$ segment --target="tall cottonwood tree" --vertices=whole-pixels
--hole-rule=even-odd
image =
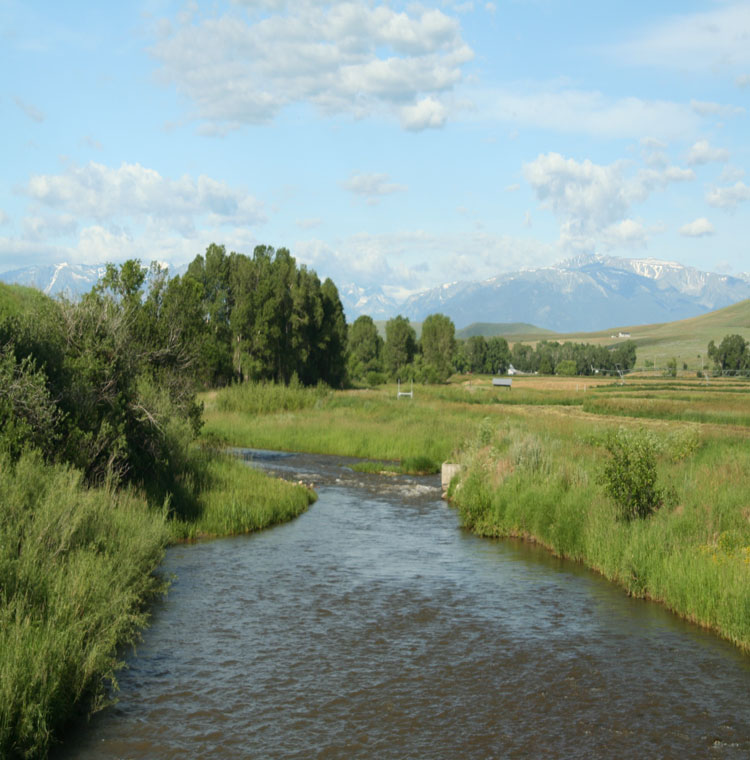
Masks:
[[[205,317],[215,341],[213,353],[220,361],[216,379],[269,380],[287,383],[295,376],[304,384],[323,382],[338,387],[344,384],[346,328],[343,309],[336,286],[328,279],[322,285],[314,271],[299,265],[287,249],[257,246],[251,256],[233,252],[227,255],[223,246],[212,245],[207,249],[205,257],[199,256],[191,263],[186,277],[193,277],[203,284]]]
[[[417,347],[415,330],[411,327],[408,318],[399,315],[386,322],[386,337],[384,349],[384,364],[386,372],[392,377],[397,377],[400,371],[404,370],[413,360]]]
[[[422,352],[424,364],[434,370],[436,378],[439,382],[445,382],[453,371],[452,360],[455,348],[455,326],[451,319],[442,314],[431,314],[423,321],[421,337]]]

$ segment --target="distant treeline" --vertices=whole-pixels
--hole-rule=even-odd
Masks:
[[[373,320],[368,316],[360,316],[349,328],[347,368],[351,381],[373,384],[390,379],[413,379],[419,382],[443,382],[454,372],[505,374],[511,365],[521,372],[566,375],[591,375],[632,369],[636,360],[636,347],[632,340],[609,347],[570,342],[540,341],[535,347],[519,342],[510,347],[504,337],[473,336],[465,340],[456,340],[454,323],[443,314],[432,314],[423,322],[420,341],[406,317],[398,316],[385,323],[385,341],[380,336]]]

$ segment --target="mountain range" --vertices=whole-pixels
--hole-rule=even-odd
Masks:
[[[679,263],[648,258],[622,258],[600,255],[582,255],[552,266],[523,269],[484,280],[447,283],[398,300],[390,297],[380,288],[364,288],[350,283],[338,289],[349,322],[364,313],[376,319],[387,319],[400,314],[414,321],[421,321],[430,314],[439,312],[448,315],[459,328],[478,322],[524,322],[559,332],[593,331],[607,327],[672,321],[692,317],[750,298],[750,274],[731,276],[702,271]],[[90,290],[104,272],[104,266],[61,263],[53,266],[32,266],[0,274],[0,280],[35,287],[50,295],[62,294],[73,299]],[[174,273],[183,273],[187,267],[179,267]]]
[[[390,300],[380,291],[349,287],[342,289],[342,300],[350,321],[363,312],[381,320],[399,313],[413,321],[421,321],[429,314],[439,312],[451,317],[458,328],[477,322],[524,322],[559,332],[592,331],[606,327],[672,321],[695,316],[750,298],[750,275],[729,276],[703,271],[677,263],[649,258],[630,259],[599,255],[582,255],[551,266],[524,269],[504,274],[479,282],[452,282],[414,294],[399,303]]]

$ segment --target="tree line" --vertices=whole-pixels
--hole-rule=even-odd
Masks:
[[[636,363],[636,347],[634,341],[626,341],[611,347],[572,342],[540,341],[534,346],[517,341],[511,348],[504,337],[473,336],[465,340],[456,339],[454,323],[443,314],[432,314],[425,319],[419,341],[408,319],[400,315],[386,322],[384,340],[380,335],[374,321],[368,316],[360,316],[349,326],[347,368],[349,376],[353,381],[374,384],[397,378],[429,383],[444,382],[455,372],[505,374],[511,366],[520,372],[565,375],[589,375],[630,370]]]

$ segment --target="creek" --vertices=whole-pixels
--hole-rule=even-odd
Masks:
[[[750,657],[653,603],[633,599],[598,575],[529,543],[481,539],[461,529],[455,511],[441,500],[438,477],[384,476],[355,473],[348,458],[244,451],[251,463],[295,480],[314,483],[320,500],[295,521],[254,535],[175,546],[168,551],[162,571],[175,577],[169,596],[155,604],[152,623],[119,679],[119,702],[72,730],[57,758],[335,758],[676,757],[747,758],[750,754]]]

